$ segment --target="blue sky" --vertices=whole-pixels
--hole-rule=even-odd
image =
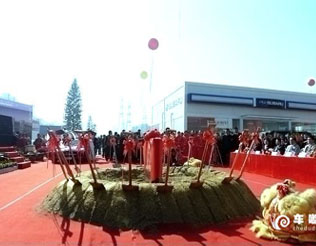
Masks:
[[[19,101],[34,105],[34,115],[49,122],[62,123],[66,95],[72,81],[76,77],[82,92],[83,106],[83,123],[87,122],[88,116],[91,115],[101,133],[117,126],[119,115],[119,103],[121,98],[133,103],[133,122],[138,123],[141,118],[142,95],[146,94],[149,80],[140,79],[140,73],[144,70],[153,73],[154,90],[153,101],[157,100],[180,85],[184,81],[193,81],[315,93],[316,88],[308,87],[307,82],[310,77],[316,77],[316,1],[296,0],[283,1],[279,0],[223,0],[182,0],[92,1],[71,0],[67,1],[22,0],[0,1],[0,64],[1,68],[0,79],[1,93],[10,93]],[[154,51],[148,50],[147,43],[152,36],[159,40],[159,48]]]
[[[282,89],[306,92],[310,90],[306,84],[307,79],[316,74],[316,13],[316,1],[254,1],[234,1],[197,1],[201,5],[188,4],[193,2],[188,0],[183,6],[182,40],[186,51],[186,56],[197,65],[186,62],[183,69],[188,74],[184,75],[188,80],[234,84],[275,89]]]

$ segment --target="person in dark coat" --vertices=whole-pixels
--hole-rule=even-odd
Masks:
[[[232,151],[234,151],[238,149],[239,145],[239,136],[242,134],[239,132],[237,127],[235,127],[234,130],[234,132],[232,136]]]
[[[282,155],[284,154],[286,148],[285,144],[283,140],[277,138],[276,140],[275,138],[275,144],[276,144],[273,150],[275,152],[277,152]]]
[[[232,152],[233,146],[233,139],[231,133],[229,129],[227,129],[226,128],[225,133],[222,137],[221,146],[222,149],[221,150],[223,164],[228,166],[229,165],[230,155],[231,150]]]
[[[110,159],[111,155],[112,148],[111,147],[111,139],[113,136],[111,129],[108,133],[107,137],[106,135],[105,151],[105,157],[108,161]]]

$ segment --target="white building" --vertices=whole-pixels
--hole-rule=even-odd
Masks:
[[[11,133],[20,132],[28,135],[28,137],[31,137],[32,133],[32,121],[33,111],[33,107],[34,106],[21,103],[11,100],[0,98],[0,115],[12,117],[13,123]]]
[[[37,137],[37,135],[40,131],[40,123],[39,119],[37,119],[33,118],[32,125],[32,139],[31,137],[32,142],[33,144],[33,142]]]
[[[254,131],[257,127],[261,127],[263,131],[307,131],[316,133],[316,94],[272,90],[234,86],[201,83],[185,82],[185,84],[167,96],[153,107],[153,127],[161,130],[167,127],[180,131],[189,130],[201,130],[205,129],[210,121],[215,121],[217,125],[216,127],[221,129],[230,128],[247,129]]]

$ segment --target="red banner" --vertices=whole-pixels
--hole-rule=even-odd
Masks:
[[[254,173],[266,176],[280,179],[284,179],[288,178],[298,182],[316,185],[316,158],[292,157],[278,156],[274,156],[258,154],[251,154],[248,159],[245,170],[247,172]],[[240,169],[246,154],[242,153],[240,153],[236,162],[236,169]],[[234,159],[237,153],[231,153],[230,166],[231,166]]]

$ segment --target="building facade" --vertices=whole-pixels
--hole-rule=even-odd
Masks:
[[[48,131],[48,130],[52,130],[55,131],[63,129],[63,126],[59,125],[40,125],[39,127],[39,131],[38,133],[42,135],[43,137],[43,135],[47,135]]]
[[[37,137],[38,132],[39,134],[40,128],[40,121],[38,119],[34,119],[33,117],[32,126],[32,144],[33,142]]]
[[[26,134],[31,138],[32,134],[32,120],[33,108],[32,106],[1,98],[0,99],[0,115],[2,115],[12,117],[13,121],[13,132],[18,132]]]
[[[234,86],[189,82],[185,82],[184,85],[166,97],[153,107],[153,127],[157,128],[161,130],[168,127],[181,131],[188,130],[202,130],[206,128],[209,122],[216,121],[216,127],[220,129],[233,128],[237,127],[239,130],[246,129],[253,131],[258,127],[261,127],[262,131],[307,131],[316,134],[316,95],[309,93],[302,93]]]

